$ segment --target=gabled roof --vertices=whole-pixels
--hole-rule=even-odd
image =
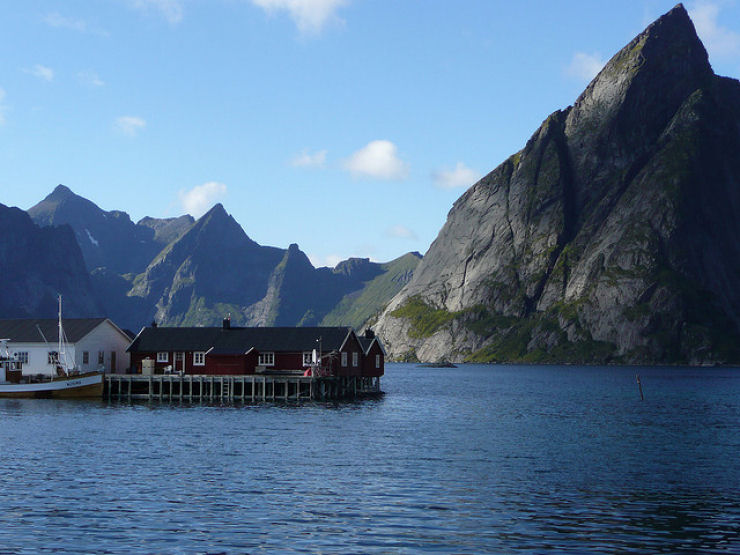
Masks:
[[[208,351],[212,348],[214,353],[243,353],[254,347],[258,352],[288,352],[309,351],[320,348],[324,352],[340,349],[349,335],[354,333],[351,327],[250,327],[246,328],[236,327],[225,329],[218,327],[207,328],[177,327],[146,327],[141,330],[128,349],[129,352],[186,351]]]
[[[45,338],[50,343],[58,342],[58,319],[0,319],[0,338],[8,338],[13,343],[43,343]],[[74,343],[78,342],[98,326],[107,320],[107,318],[68,318],[63,320],[63,327],[68,343]]]
[[[382,343],[377,336],[370,338],[363,336],[357,336],[363,349],[364,354],[367,355],[372,347],[373,343],[377,343],[380,349],[384,356],[387,356],[386,352]]]

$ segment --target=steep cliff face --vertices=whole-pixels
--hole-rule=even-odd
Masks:
[[[380,319],[377,329],[396,358],[589,362],[689,362],[740,361],[740,174],[740,82],[713,75],[706,53],[683,6],[679,5],[647,28],[609,61],[572,107],[551,114],[524,147],[472,187],[454,205],[445,224],[408,285],[392,301]]]
[[[28,214],[17,208],[10,208],[0,204],[0,258],[2,265],[0,272],[0,314],[6,318],[43,317],[57,317],[57,295],[63,295],[63,310],[66,317],[100,317],[104,312],[96,301],[90,281],[86,272],[82,256],[71,229],[67,226],[56,228],[42,228],[34,224]]]

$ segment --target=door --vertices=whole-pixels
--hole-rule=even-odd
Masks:
[[[111,351],[110,355],[110,371],[114,373],[117,371],[116,360],[116,351]]]
[[[184,362],[185,358],[185,352],[176,352],[174,360],[174,372],[184,372],[185,370]]]

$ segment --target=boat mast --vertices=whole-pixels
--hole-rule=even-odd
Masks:
[[[69,374],[66,359],[66,353],[64,349],[65,344],[62,320],[62,295],[58,294],[58,303],[59,307],[58,312],[58,357],[57,364],[59,368],[61,368],[64,374]]]
[[[62,319],[62,297],[60,293],[58,296],[58,352],[60,361],[61,361],[62,351],[62,338],[63,334]]]

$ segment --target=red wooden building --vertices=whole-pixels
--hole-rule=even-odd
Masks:
[[[315,352],[321,359],[322,369],[335,376],[381,377],[384,373],[385,351],[379,339],[369,330],[359,337],[351,327],[231,327],[229,319],[225,319],[222,327],[144,327],[126,350],[131,354],[131,369],[137,373],[151,369],[155,373],[171,372],[189,374],[226,375],[289,371],[302,371],[310,366]]]

